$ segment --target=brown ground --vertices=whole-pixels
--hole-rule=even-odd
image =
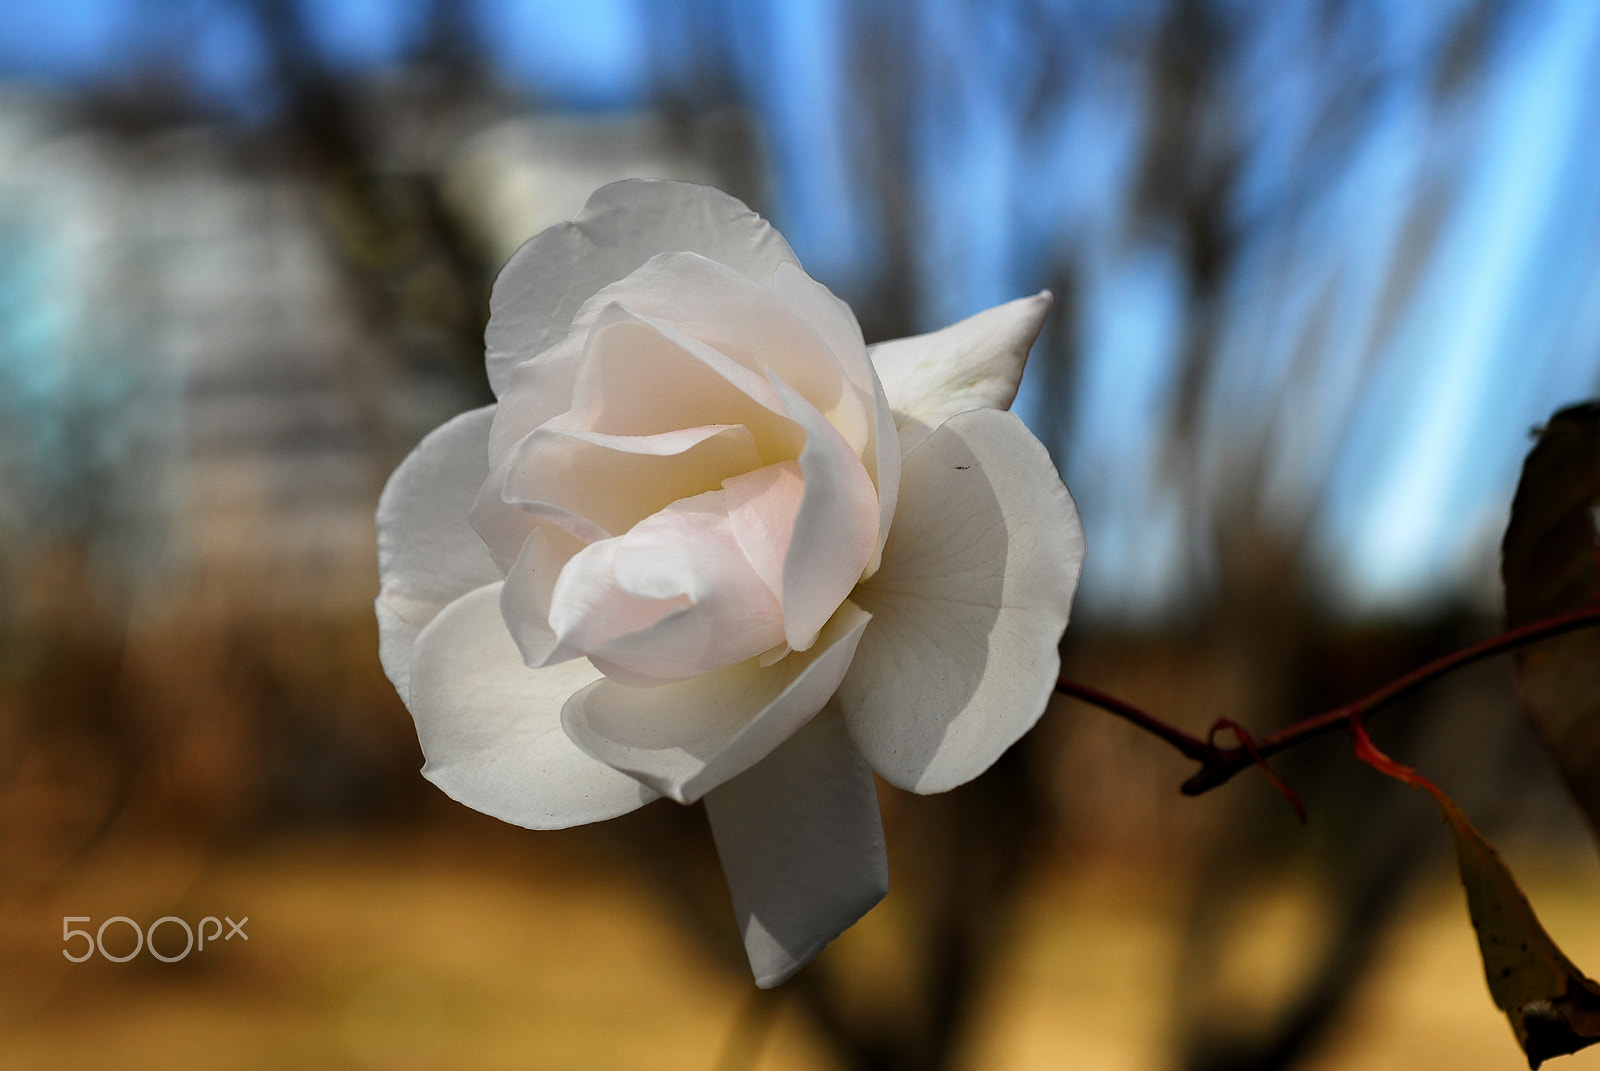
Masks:
[[[70,1068],[526,1069],[562,1071],[651,1068],[714,1071],[752,992],[683,938],[643,877],[577,834],[534,834],[468,821],[405,834],[300,834],[233,852],[203,854],[176,844],[109,838],[83,857],[34,872],[8,890],[0,922],[0,1067],[21,1069]],[[986,1069],[1080,1068],[1134,1071],[1162,1068],[1177,933],[1172,906],[1125,877],[1084,876],[1057,865],[1027,895],[1014,952],[967,1046],[965,1066]],[[1508,1029],[1488,1002],[1458,887],[1442,872],[1416,896],[1351,1024],[1313,1071],[1510,1071],[1523,1066]],[[67,914],[152,921],[158,917],[249,916],[247,944],[235,937],[169,966],[142,954],[128,964],[65,961],[60,920]],[[1535,903],[1555,937],[1592,973],[1600,969],[1600,862],[1512,852]],[[1238,999],[1269,982],[1307,914],[1289,891],[1264,905]],[[780,998],[772,1029],[751,1068],[828,1068],[799,1013]],[[871,954],[875,919],[845,937],[850,955]],[[1556,1071],[1600,1069],[1600,1051],[1554,1063]],[[181,949],[181,933],[170,925],[161,938],[168,955]],[[105,936],[115,951],[132,943],[118,923]]]

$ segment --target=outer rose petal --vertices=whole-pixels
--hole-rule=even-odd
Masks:
[[[376,515],[380,587],[376,608],[380,629],[380,661],[403,700],[408,698],[412,646],[419,633],[450,601],[500,577],[483,541],[467,522],[467,513],[488,472],[487,440],[495,409],[492,405],[458,415],[426,436],[390,477],[380,497]]]
[[[489,440],[489,459],[492,468],[499,466],[508,452],[525,434],[566,410],[573,395],[577,374],[591,340],[582,334],[574,334],[519,364],[506,373],[503,383],[494,387],[498,396],[498,410]]]
[[[1012,413],[980,408],[951,418],[903,460],[900,506],[884,552],[883,567],[851,596],[874,615],[837,695],[853,740],[877,772],[894,785],[921,793],[942,792],[978,775],[1037,721],[1052,693],[1059,669],[1057,643],[1066,624],[1085,548],[1075,507],[1044,448]]]
[[[628,774],[680,803],[690,803],[764,759],[826,705],[848,668],[870,616],[847,600],[821,633],[815,646],[763,669],[755,659],[683,681],[649,688],[634,688],[603,678],[574,695],[563,710],[563,724],[574,743],[599,760]]]
[[[734,268],[765,286],[780,263],[797,261],[783,238],[763,219],[738,200],[712,187],[654,179],[629,179],[596,190],[576,220],[547,229],[521,246],[498,275],[491,294],[491,318],[486,332],[488,377],[497,396],[504,390],[514,366],[562,340],[580,306],[601,287],[621,279],[659,252],[692,251]]]
[[[510,823],[531,828],[560,828],[616,817],[656,798],[656,794],[636,781],[592,759],[577,748],[562,730],[559,710],[568,697],[601,675],[583,659],[539,670],[527,668],[503,621],[499,605],[500,583],[479,588],[448,605],[422,632],[415,645],[410,706],[426,760],[422,774],[459,802]]]
[[[769,988],[782,983],[881,900],[888,890],[888,863],[872,770],[852,745],[837,710],[830,706],[757,765],[706,795],[705,806],[758,987]]]
[[[881,380],[899,430],[902,453],[909,453],[929,432],[957,413],[979,408],[1007,409],[1015,396],[1030,347],[1037,336],[1053,300],[1048,290],[986,310],[932,333],[888,341],[870,348],[869,354]]]

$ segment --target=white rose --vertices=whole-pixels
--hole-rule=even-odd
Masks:
[[[1037,721],[1049,698],[1084,547],[1076,512],[1043,447],[1006,408],[1051,299],[1047,293],[1006,304],[934,333],[866,348],[852,311],[804,272],[779,234],[740,202],[709,187],[636,179],[601,188],[576,221],[544,231],[515,253],[494,286],[486,363],[498,404],[463,414],[431,433],[392,475],[378,506],[381,659],[415,720],[430,780],[464,804],[523,827],[558,828],[617,816],[665,794],[682,803],[704,799],[758,985],[781,983],[885,895],[888,871],[872,772],[912,792],[940,792],[977,776]]]

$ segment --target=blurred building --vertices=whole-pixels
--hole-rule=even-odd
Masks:
[[[446,360],[406,301],[426,301],[430,282],[450,283],[415,267],[426,254],[362,250],[345,215],[362,211],[286,152],[279,160],[248,158],[220,131],[205,126],[134,132],[71,114],[57,101],[17,93],[6,100],[0,133],[10,149],[0,161],[9,339],[0,368],[5,417],[4,518],[18,539],[80,538],[116,585],[127,584],[142,614],[303,615],[365,613],[376,588],[372,506],[393,463],[431,426],[482,399],[481,368]],[[461,238],[491,266],[544,226],[574,216],[597,185],[635,174],[715,181],[713,164],[656,118],[626,116],[551,120],[495,118],[476,130],[450,116],[424,132],[399,121],[379,135],[396,146],[378,180],[405,191],[420,181],[437,188]],[[81,500],[99,493],[106,498],[87,510]]]

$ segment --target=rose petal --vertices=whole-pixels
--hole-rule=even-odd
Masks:
[[[768,461],[797,455],[804,437],[786,416],[767,378],[670,326],[641,316],[612,301],[602,307],[588,336],[572,339],[517,367],[502,397],[490,441],[491,458],[498,460],[512,451],[527,434],[542,426],[615,435],[650,435],[696,426],[742,424],[750,430],[762,455]]]
[[[447,603],[478,587],[501,577],[483,542],[467,521],[473,498],[488,473],[487,439],[496,408],[492,405],[458,415],[426,436],[390,477],[380,497],[376,513],[380,587],[376,605],[380,631],[380,661],[403,700],[407,697],[411,648],[418,634]]]
[[[870,437],[872,418],[870,382],[861,379],[863,356],[835,354],[814,328],[769,288],[726,266],[692,252],[659,254],[631,275],[600,292],[575,322],[575,327],[592,313],[599,324],[603,301],[618,303],[640,318],[693,339],[762,378],[780,377],[825,415],[858,452],[864,451]],[[846,365],[854,366],[855,380],[846,372]]]
[[[1044,448],[1012,413],[983,408],[949,418],[904,459],[899,509],[885,549],[882,568],[851,596],[874,615],[837,697],[856,745],[878,773],[896,786],[923,793],[944,791],[977,776],[1037,721],[1052,693],[1059,666],[1057,643],[1067,621],[1085,547],[1075,507]]]
[[[934,428],[956,413],[978,408],[1008,409],[1016,393],[1028,353],[1053,302],[1052,296],[1048,291],[997,306],[934,332],[882,343],[869,350],[899,427],[902,455],[908,453]]]
[[[860,459],[829,422],[785,382],[773,379],[789,414],[808,436],[798,461],[806,483],[784,567],[783,600],[786,640],[794,651],[806,651],[815,641],[819,630],[859,581],[877,549],[880,526],[877,493]]]
[[[850,307],[796,264],[782,264],[775,269],[770,288],[775,296],[813,332],[838,361],[846,378],[861,392],[870,394],[873,371],[859,323]]]
[[[785,462],[763,467],[725,480],[723,484],[731,530],[743,555],[777,601],[783,598],[784,571],[795,524],[804,500],[805,482],[801,467],[797,462]]]
[[[652,179],[632,179],[608,185],[595,192],[575,221],[553,227],[532,238],[514,253],[495,281],[491,297],[491,318],[486,332],[488,376],[498,397],[509,381],[512,368],[564,339],[577,311],[598,289],[631,273],[656,253],[690,250],[727,265],[765,285],[778,264],[796,260],[781,236],[743,203],[711,187]]]
[[[542,428],[527,434],[516,447],[502,487],[502,499],[518,506],[543,505],[582,516],[610,534],[620,534],[678,500],[719,489],[724,479],[760,467],[760,460],[748,428],[738,424],[683,428],[654,435],[626,436]]]
[[[606,538],[611,534],[585,517],[547,504],[514,504],[505,500],[504,486],[517,460],[515,453],[508,453],[492,471],[479,490],[469,512],[469,523],[481,538],[498,569],[508,575],[523,550],[527,537],[542,524],[554,525],[585,544]]]
[[[870,616],[846,601],[824,629],[812,651],[793,654],[765,669],[754,660],[680,682],[651,688],[633,688],[606,678],[574,694],[563,710],[563,723],[569,736],[589,754],[682,803],[690,803],[758,763],[822,709],[844,675]]]
[[[894,426],[892,410],[863,341],[859,325],[850,307],[798,267],[784,264],[777,269],[773,283],[774,292],[818,333],[830,350],[836,354],[847,378],[871,403],[872,416],[870,438],[862,459],[878,492],[880,508],[879,540],[865,573],[870,576],[879,567],[883,542],[887,537],[896,506],[902,446],[888,430]]]
[[[616,558],[621,545],[620,536],[593,543],[564,566],[550,597],[551,619],[549,623],[556,640],[553,647],[542,658],[543,665],[586,656],[614,641],[643,631],[677,611],[686,610],[693,600],[682,589],[658,596],[629,591],[623,587],[616,574]]]
[[[521,552],[507,573],[500,597],[502,616],[528,667],[540,667],[551,664],[559,639],[548,623],[554,586],[567,562],[588,544],[555,525],[543,522],[537,523],[526,539]]]
[[[830,706],[754,767],[705,795],[705,806],[757,985],[765,989],[782,983],[881,900],[888,890],[888,862],[872,769],[853,747],[837,710]]]
[[[539,670],[528,669],[505,627],[499,605],[500,583],[483,586],[449,604],[419,635],[413,653],[410,706],[426,760],[422,774],[457,801],[502,820],[530,828],[559,828],[617,817],[657,797],[648,788],[584,754],[562,731],[559,710],[571,695],[600,676],[598,671],[582,660]]]
[[[527,538],[537,524],[537,519],[527,511],[505,502],[501,493],[505,478],[515,460],[509,454],[499,460],[479,487],[468,514],[469,524],[479,536],[502,576],[511,569]]]
[[[727,514],[726,493],[719,490],[679,501],[639,523],[622,536],[594,544],[575,554],[558,577],[550,602],[550,625],[558,636],[550,661],[582,655],[619,682],[640,687],[679,681],[753,658],[784,640],[782,608],[741,551]]]
[[[563,413],[569,409],[580,367],[586,361],[593,339],[575,334],[516,366],[509,374],[505,385],[499,391],[499,403],[489,442],[490,467],[497,467],[524,435]]]
[[[749,428],[763,456],[793,457],[804,438],[788,419],[766,375],[750,368],[666,322],[655,320],[617,302],[603,308],[591,335],[591,343],[574,386],[571,411],[561,418],[562,426],[618,435],[649,435],[691,426],[737,424]]]

